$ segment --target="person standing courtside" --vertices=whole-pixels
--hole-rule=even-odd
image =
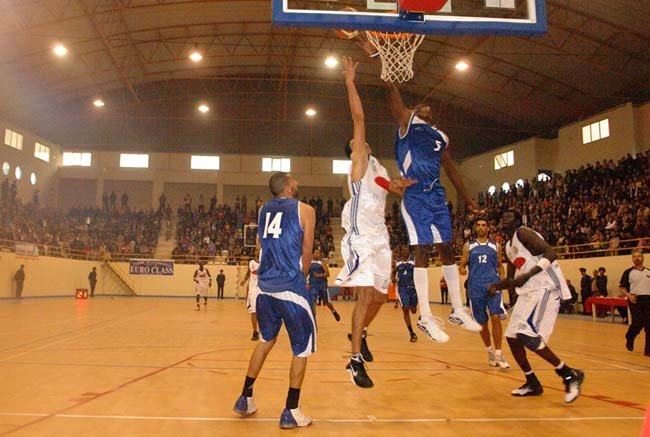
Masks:
[[[632,321],[626,334],[626,349],[633,352],[635,338],[644,328],[645,332],[645,342],[644,355],[650,358],[650,269],[643,266],[644,258],[642,249],[636,249],[632,251],[633,267],[628,268],[622,275],[620,283],[620,292],[628,298]]]
[[[16,298],[22,298],[23,285],[24,285],[25,278],[24,265],[21,265],[19,269],[16,272],[14,278],[16,282]]]
[[[503,304],[501,291],[493,296],[488,296],[488,286],[505,277],[505,272],[502,263],[500,245],[488,238],[489,224],[486,218],[477,218],[473,227],[477,238],[468,242],[463,247],[459,270],[461,275],[467,275],[469,267],[468,283],[467,287],[471,310],[474,318],[482,327],[480,334],[488,354],[488,362],[490,366],[505,369],[510,367],[502,353],[502,332],[501,317],[506,314]],[[491,321],[494,346],[491,344],[490,331],[487,320]]]
[[[306,370],[307,357],[316,351],[316,326],[309,292],[306,287],[306,277],[311,261],[316,218],[314,208],[298,200],[298,183],[291,174],[280,172],[270,178],[269,185],[273,198],[265,203],[259,213],[258,237],[261,247],[261,257],[258,272],[259,293],[256,308],[261,338],[251,356],[242,391],[234,406],[234,411],[243,416],[249,416],[257,411],[253,396],[253,387],[267,356],[273,348],[283,323],[287,331],[294,356],[290,368],[290,383],[285,405],[280,418],[280,427],[284,429],[309,426],[312,421],[310,417],[304,415],[299,408],[299,397]]]
[[[514,306],[505,334],[513,356],[525,375],[526,383],[517,389],[512,390],[511,395],[516,397],[537,396],[543,394],[543,387],[533,371],[526,355],[526,347],[555,367],[556,374],[561,377],[565,386],[565,403],[572,403],[579,397],[584,377],[584,372],[567,366],[547,345],[556,321],[561,299],[571,298],[566,283],[558,263],[556,251],[535,231],[523,225],[521,213],[513,211],[505,211],[501,218],[501,226],[508,239],[505,249],[508,264],[506,277],[497,283],[489,286],[487,295],[494,296],[498,290],[515,288],[518,298]]]
[[[97,282],[97,278],[96,267],[93,267],[91,272],[89,274],[88,278],[90,286],[90,296],[94,298],[94,294]]]
[[[336,280],[337,285],[344,287],[356,287],[358,298],[352,317],[352,332],[348,336],[352,344],[352,355],[346,367],[354,384],[363,388],[371,388],[374,384],[367,374],[363,361],[372,361],[373,357],[367,346],[365,330],[371,323],[386,300],[390,280],[392,257],[389,242],[388,232],[385,222],[385,209],[386,197],[389,190],[401,194],[406,186],[411,185],[414,181],[389,181],[387,171],[373,155],[370,146],[366,141],[365,118],[363,107],[355,85],[356,68],[359,64],[344,56],[343,62],[348,101],[353,122],[353,136],[345,145],[345,154],[352,161],[347,180],[351,198],[346,202],[341,215],[342,225],[346,232],[342,241],[341,250],[345,263]]]
[[[587,273],[586,268],[582,267],[579,270],[581,275],[580,290],[581,297],[583,308],[583,314],[586,314],[586,302],[588,298],[592,296],[591,285],[592,279]]]
[[[226,278],[223,272],[223,270],[220,270],[220,272],[216,279],[217,283],[217,298],[222,299],[224,298],[224,287]]]

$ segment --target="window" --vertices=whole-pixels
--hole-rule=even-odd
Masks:
[[[486,7],[491,8],[489,7],[496,8],[507,8],[514,9],[515,7],[515,0],[485,0]]]
[[[35,173],[33,171],[30,175],[30,181],[31,185],[36,185],[37,181],[37,177]]]
[[[507,193],[508,192],[510,191],[510,184],[507,182],[505,182],[502,186],[502,190]]]
[[[585,144],[605,138],[609,136],[609,119],[605,119],[598,122],[593,123],[582,128],[583,144]]]
[[[87,167],[91,166],[92,157],[92,153],[82,152],[64,152],[63,157],[62,166],[82,166]]]
[[[499,170],[506,167],[513,166],[514,164],[514,151],[510,151],[499,154],[494,156],[494,166],[495,170]]]
[[[220,170],[220,156],[213,156],[191,155],[191,169],[196,170]]]
[[[16,180],[20,180],[22,177],[22,171],[20,167],[18,166],[16,166],[15,171],[15,176]]]
[[[333,160],[332,164],[332,168],[333,174],[343,174],[347,175],[349,171],[351,164],[351,160]]]
[[[522,179],[518,179],[515,183],[515,187],[519,188],[523,188],[524,186],[524,180]]]
[[[291,160],[286,158],[263,158],[262,167],[263,172],[275,172],[279,171],[284,172],[291,172]]]
[[[540,172],[537,177],[537,180],[541,182],[545,182],[551,180],[551,176],[546,173],[542,172]]]
[[[34,156],[46,162],[50,162],[50,149],[49,147],[44,145],[37,142],[35,144],[35,149]]]
[[[2,166],[2,173],[4,176],[8,176],[10,172],[11,168],[9,163],[8,162],[4,162]]]
[[[120,156],[120,167],[125,168],[149,168],[149,154],[131,154],[121,153]]]
[[[16,132],[6,128],[5,133],[5,145],[21,150],[23,149],[23,136]]]
[[[493,196],[496,192],[496,187],[493,185],[488,188],[487,193],[491,196]]]

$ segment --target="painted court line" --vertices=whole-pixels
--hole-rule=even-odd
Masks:
[[[365,418],[336,419],[328,418],[314,418],[314,422],[335,423],[452,423],[522,422],[545,422],[550,421],[557,422],[600,421],[642,421],[644,416],[604,416],[582,417],[546,417],[536,418],[532,417],[480,418],[403,418],[383,419],[370,415]],[[250,417],[246,418],[232,417],[197,417],[175,416],[149,416],[127,415],[107,415],[71,414],[22,413],[0,412],[0,416],[37,417],[43,417],[75,419],[132,420],[155,421],[213,422],[278,422],[278,417],[264,418]]]

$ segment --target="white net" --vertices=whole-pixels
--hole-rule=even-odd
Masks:
[[[413,61],[415,52],[423,40],[425,35],[420,34],[400,33],[388,32],[366,31],[366,35],[371,44],[377,49],[382,61],[382,66],[381,79],[387,82],[396,83],[401,83],[409,81],[414,76],[413,67]]]

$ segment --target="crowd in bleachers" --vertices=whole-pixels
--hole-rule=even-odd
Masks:
[[[250,206],[246,196],[237,196],[233,205],[218,204],[216,195],[212,196],[208,204],[204,200],[202,194],[194,205],[190,192],[185,196],[183,204],[177,209],[176,245],[171,256],[176,259],[191,257],[212,257],[226,254],[233,257],[252,256],[254,251],[257,219],[259,210],[263,204],[263,200],[258,196]],[[335,210],[335,203],[329,198],[326,203],[319,197],[308,200],[304,197],[302,201],[313,206],[316,211],[317,222],[315,232],[315,246],[320,247],[324,254],[334,253],[334,241],[330,224],[330,217],[334,216]]]
[[[81,257],[85,256],[110,258],[112,256],[129,255],[152,256],[156,248],[160,226],[160,215],[152,211],[148,212],[130,209],[127,204],[122,208],[103,209],[93,208],[73,208],[64,212],[49,208],[41,208],[36,196],[27,205],[14,195],[4,196],[4,190],[0,208],[0,239],[8,241],[28,242],[38,245],[40,253],[55,256],[70,256]]]

